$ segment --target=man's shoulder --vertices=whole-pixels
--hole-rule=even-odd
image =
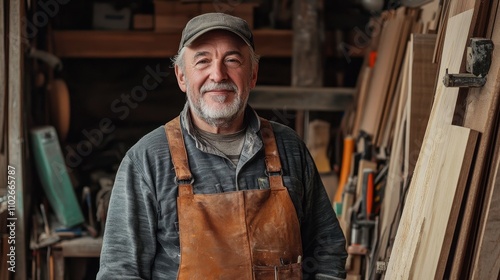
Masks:
[[[274,121],[269,121],[271,124],[276,138],[282,138],[293,141],[297,141],[301,142],[302,141],[300,137],[298,135],[295,130],[294,130],[288,126]]]
[[[168,148],[167,141],[165,133],[164,127],[163,125],[151,131],[142,137],[131,147],[127,153],[129,156],[134,157],[152,156],[156,155],[161,152],[166,150]]]

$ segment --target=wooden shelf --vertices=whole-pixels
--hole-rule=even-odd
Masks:
[[[180,33],[176,32],[168,33],[162,33],[150,31],[104,31],[84,30],[78,31],[72,30],[70,31],[54,31],[54,50],[56,55],[63,58],[116,58],[139,57],[173,57],[177,52],[178,46],[180,39]],[[292,52],[292,30],[256,30],[254,33],[256,46],[258,46],[257,51],[261,56],[280,57],[290,57]]]
[[[340,112],[345,111],[348,106],[352,103],[355,90],[355,88],[327,87],[319,88],[294,87],[280,86],[257,86],[252,90],[248,101],[254,109],[266,109],[271,110],[275,109],[282,110],[306,110],[321,111]]]
[[[63,58],[147,58],[170,57],[174,56],[177,52],[179,42],[181,36],[179,32],[165,33],[150,31],[109,31],[87,30],[61,30],[53,32],[54,40],[54,51],[57,56]],[[292,30],[259,29],[254,31],[254,37],[256,48],[256,52],[263,57],[292,57],[292,39],[293,34]],[[326,44],[327,55],[332,55],[335,49],[333,43],[332,36],[326,36],[327,39]]]

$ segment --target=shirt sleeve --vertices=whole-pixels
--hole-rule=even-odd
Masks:
[[[304,217],[301,230],[302,234],[303,251],[304,255],[303,264],[304,279],[344,279],[346,276],[345,265],[347,257],[346,246],[346,241],[343,233],[333,209],[313,160],[308,151],[306,160],[307,166],[305,188],[305,194],[303,203]]]
[[[157,207],[157,203],[150,184],[145,178],[139,167],[135,165],[127,154],[123,160],[117,172],[110,200],[103,239],[103,244],[100,259],[100,268],[96,279],[151,279],[151,268],[154,261],[156,249]]]

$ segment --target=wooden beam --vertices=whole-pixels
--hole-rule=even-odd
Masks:
[[[470,148],[475,143],[476,133],[464,128],[452,126],[453,108],[456,103],[458,88],[445,88],[441,82],[436,89],[435,99],[425,135],[424,141],[414,173],[391,255],[386,275],[387,279],[434,279],[439,271],[439,259],[446,246],[443,247],[445,235],[451,227],[453,222],[450,217],[455,194],[460,186],[458,180],[470,162]],[[444,48],[438,77],[443,77],[447,69],[453,73],[458,72],[464,55],[468,33],[462,32],[470,28],[473,11],[470,10],[449,19],[445,37]]]
[[[57,30],[52,32],[54,41],[54,51],[57,56],[63,58],[118,58],[139,57],[152,58],[171,57],[177,54],[178,44],[180,37],[180,33],[174,32],[130,31],[75,30]],[[253,31],[256,48],[256,52],[263,57],[292,57],[293,32],[289,30],[259,29]],[[324,51],[330,56],[334,55],[335,45],[333,32],[326,33],[326,41],[322,51]]]
[[[16,267],[15,280],[22,280],[27,279],[27,259],[26,254],[27,250],[26,243],[27,237],[25,211],[24,199],[25,195],[24,178],[25,171],[24,168],[25,144],[23,120],[23,84],[24,80],[23,69],[23,50],[22,39],[23,34],[22,30],[23,26],[21,21],[23,14],[25,1],[21,0],[11,0],[9,3],[9,30],[8,51],[9,55],[8,72],[8,132],[8,163],[15,168],[16,204],[15,212],[16,236]]]
[[[0,7],[2,7],[2,12],[0,12],[0,154],[4,154],[4,139],[5,127],[6,103],[6,97],[7,85],[6,81],[7,69],[7,61],[8,55],[5,48],[5,40],[6,34],[4,22],[5,22],[5,18],[4,11],[6,11],[5,6],[4,0],[0,0]],[[3,170],[7,170],[2,166],[0,166]],[[0,180],[4,177],[0,176]],[[5,183],[5,180],[0,181]]]
[[[319,87],[323,86],[323,70],[324,54],[323,50],[324,42],[324,24],[320,13],[322,0],[293,0],[293,37],[292,60],[292,79],[291,83],[293,87]],[[308,117],[304,111],[298,111],[296,115],[296,131],[298,135],[304,138]]]
[[[256,86],[251,92],[249,98],[249,103],[254,109],[301,110],[330,111],[342,112],[351,104],[355,90],[352,88],[334,88],[302,87],[268,86]]]

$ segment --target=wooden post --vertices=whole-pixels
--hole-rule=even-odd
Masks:
[[[5,16],[4,14],[6,10],[5,8],[6,4],[5,0],[0,0],[0,7],[2,7],[2,12],[0,12],[0,113],[0,157],[4,156],[5,148],[4,144],[5,122],[5,112],[6,87],[7,89],[6,80],[6,60],[7,56],[5,48],[5,40],[6,32],[4,24]],[[0,168],[5,171],[5,169],[0,160]],[[3,179],[2,175],[0,175],[0,179]],[[5,180],[1,180],[1,182],[5,182]],[[2,172],[3,175],[6,172]]]
[[[7,146],[8,164],[15,169],[15,189],[16,193],[15,216],[15,225],[16,239],[15,243],[16,255],[15,280],[22,280],[27,279],[26,236],[25,226],[24,195],[25,193],[23,181],[24,177],[24,156],[25,144],[23,130],[24,132],[23,109],[23,49],[22,40],[23,36],[21,20],[23,15],[24,6],[24,0],[9,0],[9,13],[8,17],[9,27],[8,52],[9,56],[8,65],[8,75],[7,79],[8,83],[8,142]],[[0,172],[6,172],[5,169]]]
[[[322,15],[322,0],[295,0],[293,4],[293,41],[292,64],[292,86],[309,87],[319,87],[323,86],[323,66],[324,25]],[[302,138],[306,135],[304,132],[304,125],[307,125],[308,114],[307,111],[297,111],[296,120],[296,131]]]

